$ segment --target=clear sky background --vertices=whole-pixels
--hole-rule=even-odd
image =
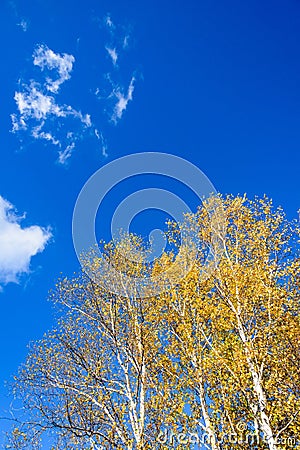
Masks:
[[[85,182],[97,169],[116,158],[133,153],[150,151],[171,153],[187,159],[199,167],[221,193],[267,195],[284,208],[290,219],[297,219],[299,206],[300,113],[300,2],[296,0],[231,0],[144,1],[56,0],[2,0],[0,4],[1,61],[0,82],[0,137],[1,141],[0,186],[0,416],[4,416],[11,400],[3,383],[10,379],[26,356],[28,343],[41,337],[54,323],[54,312],[46,297],[60,274],[70,275],[80,267],[73,248],[71,233],[72,214],[77,195]],[[110,201],[104,203],[97,236],[107,239],[111,214],[122,197],[135,190],[138,182],[132,181],[117,191]],[[136,231],[147,235],[148,229],[157,228],[163,218],[145,213],[145,218],[136,221]],[[176,191],[195,207],[194,200],[190,194],[170,181],[155,179],[156,186]],[[144,185],[149,186],[153,180],[145,177]],[[0,423],[1,432],[7,427]]]

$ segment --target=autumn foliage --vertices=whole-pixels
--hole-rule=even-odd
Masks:
[[[135,289],[135,277],[148,276],[157,283],[157,275],[175,267],[179,259],[189,258],[192,254],[187,247],[178,255],[176,248],[181,244],[177,225],[169,224],[168,237],[174,247],[149,266],[147,262],[147,251],[141,239],[132,235],[124,236],[116,246],[107,245],[102,256],[113,265],[121,279],[109,279],[112,289],[108,290],[90,274],[98,270],[97,256],[85,259],[90,268],[89,276],[84,269],[77,278],[60,280],[51,298],[63,309],[58,325],[40,341],[32,346],[27,360],[16,378],[15,393],[22,398],[24,415],[16,417],[17,425],[10,436],[9,448],[39,448],[41,442],[52,442],[53,449],[179,449],[206,448],[214,450],[258,448],[271,450],[297,448],[300,442],[300,356],[299,291],[300,285],[299,228],[296,222],[289,222],[280,208],[275,209],[267,198],[253,200],[232,196],[217,200],[223,203],[219,225],[209,213],[213,198],[204,203],[195,214],[186,219],[195,230],[202,245],[184,277],[172,278],[169,288],[154,295],[150,288],[148,296]],[[122,294],[117,294],[112,285],[123,283],[124,272],[132,278],[131,286],[123,286]],[[205,249],[209,249],[214,256],[208,269],[204,267]]]

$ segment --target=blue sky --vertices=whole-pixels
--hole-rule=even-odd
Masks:
[[[3,383],[11,378],[26,356],[28,342],[40,338],[54,323],[54,312],[46,297],[60,274],[70,275],[80,267],[73,248],[71,231],[73,210],[78,194],[88,178],[106,163],[128,154],[151,151],[171,153],[185,158],[203,170],[220,193],[246,193],[250,196],[266,194],[285,209],[290,219],[297,218],[299,209],[300,113],[300,1],[259,0],[226,2],[222,0],[153,1],[149,2],[132,1],[2,0],[0,7],[1,52],[0,93],[0,137],[1,141],[0,186],[0,407],[2,416],[10,401]],[[195,208],[193,196],[170,181],[146,178],[143,183],[177,191]],[[146,214],[144,219],[137,220],[135,231],[146,233],[161,224],[162,216]],[[107,223],[101,222],[97,231],[99,237],[110,238],[107,230],[114,204],[106,201],[101,217],[107,217]],[[132,181],[119,190],[112,201],[117,202],[137,188],[137,182]]]

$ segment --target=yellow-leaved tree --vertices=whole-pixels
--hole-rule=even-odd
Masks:
[[[275,209],[270,200],[228,196],[208,199],[196,213],[187,217],[185,226],[197,233],[198,250],[180,244],[180,228],[171,223],[167,234],[174,250],[166,252],[152,264],[148,262],[146,249],[141,238],[125,234],[116,245],[108,244],[101,256],[109,265],[105,272],[97,254],[89,251],[83,262],[85,268],[77,278],[61,280],[53,294],[53,299],[66,309],[56,327],[31,348],[27,361],[16,378],[15,393],[22,398],[25,417],[14,418],[19,422],[11,434],[8,448],[39,448],[45,434],[49,442],[55,438],[52,449],[172,449],[206,448],[214,450],[251,448],[276,450],[300,446],[300,356],[299,291],[300,285],[299,228],[296,222],[289,222],[280,208]],[[175,276],[186,261],[188,269],[184,277]],[[223,204],[212,220],[211,210],[217,202]],[[148,278],[141,295],[141,284],[135,281]],[[167,274],[168,284],[161,274]],[[213,257],[207,262],[208,253]],[[179,254],[175,249],[181,245]]]
[[[239,448],[268,448],[272,450],[300,446],[300,365],[299,282],[300,278],[299,239],[299,228],[297,224],[288,222],[282,210],[273,208],[272,202],[265,198],[252,201],[242,198],[227,197],[223,202],[223,217],[226,233],[216,230],[205,207],[200,208],[196,216],[199,226],[201,241],[213,247],[211,238],[217,231],[223,254],[208,277],[202,278],[203,264],[200,257],[185,279],[165,293],[161,312],[168,335],[168,362],[169,384],[177,382],[170,367],[179,367],[184,373],[184,394],[188,393],[186,413],[193,433],[201,437],[200,442],[213,450]],[[178,232],[176,224],[171,231],[175,236]]]

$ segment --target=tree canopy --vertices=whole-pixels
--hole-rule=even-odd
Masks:
[[[181,246],[178,224],[169,223],[167,234],[172,247],[149,265],[147,258],[147,248],[140,237],[125,234],[119,242],[105,245],[101,257],[114,268],[114,277],[100,271],[101,262],[93,252],[87,253],[82,270],[77,277],[60,279],[50,297],[62,310],[58,323],[42,340],[31,345],[27,360],[15,378],[14,392],[23,402],[23,414],[15,417],[17,424],[10,436],[7,448],[40,448],[41,442],[47,442],[54,449],[167,449],[207,448],[214,450],[251,448],[276,450],[299,447],[300,413],[300,357],[299,290],[300,286],[299,227],[297,223],[288,221],[281,208],[275,208],[268,198],[250,200],[246,198],[228,196],[217,200],[222,202],[222,221],[218,224],[210,213],[215,197],[202,204],[196,213],[186,218],[186,226],[194,230],[201,245],[198,249]],[[155,288],[166,272],[170,281],[165,289],[151,289],[151,280]],[[144,277],[150,279],[141,295],[135,281]],[[178,276],[178,266],[184,264],[189,268],[183,276]],[[205,263],[208,249],[213,256],[208,269]],[[101,283],[101,276],[110,282]]]

